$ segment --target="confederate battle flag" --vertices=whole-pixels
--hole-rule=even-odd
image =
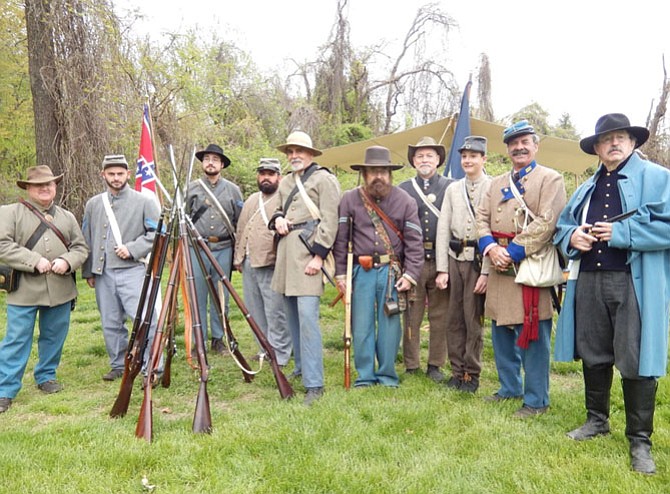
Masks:
[[[156,191],[155,166],[149,112],[149,106],[145,102],[144,108],[138,159],[137,160],[137,166],[135,184],[135,189],[143,193],[150,194],[158,202],[158,197]]]

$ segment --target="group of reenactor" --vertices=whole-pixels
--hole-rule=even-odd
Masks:
[[[522,285],[514,279],[519,265],[555,244],[568,263],[569,282],[556,338],[556,359],[583,361],[587,422],[567,435],[578,441],[609,433],[609,399],[614,365],[622,375],[631,463],[636,472],[655,473],[651,444],[657,378],[665,374],[670,283],[670,173],[636,151],[650,136],[646,128],[631,126],[625,114],[607,114],[597,121],[595,134],[580,141],[583,152],[599,156],[601,164],[594,176],[581,186],[566,205],[566,189],[561,174],[536,162],[541,137],[526,120],[506,128],[503,134],[512,170],[494,178],[486,174],[487,138],[472,135],[457,144],[465,177],[455,181],[440,172],[446,158],[445,147],[428,136],[409,146],[407,158],[417,175],[394,187],[392,173],[405,165],[393,162],[388,148],[369,146],[361,162],[350,167],[360,173],[361,185],[342,194],[336,177],[314,160],[321,154],[306,133],[294,130],[277,149],[285,154],[289,168],[284,177],[278,158],[262,158],[256,169],[258,190],[244,201],[239,187],[221,175],[232,162],[215,143],[196,153],[204,176],[189,183],[184,207],[227,278],[234,269],[242,273],[244,298],[250,313],[267,338],[282,369],[293,359],[291,378],[303,380],[306,406],[324,395],[323,345],[319,319],[320,299],[328,279],[344,294],[350,289],[350,311],[357,388],[400,385],[395,363],[401,346],[406,375],[422,372],[420,343],[426,311],[428,326],[427,376],[447,388],[475,394],[480,384],[484,316],[491,319],[493,348],[500,386],[486,401],[522,400],[514,416],[523,419],[543,414],[548,410],[552,321],[552,287]],[[23,273],[19,287],[7,295],[7,332],[0,345],[0,413],[7,410],[18,392],[30,352],[36,314],[40,314],[39,361],[34,372],[37,385],[45,394],[61,391],[55,375],[69,325],[70,305],[77,294],[71,274],[80,267],[88,285],[95,288],[111,370],[102,377],[110,382],[122,376],[129,335],[124,322],[136,316],[139,291],[161,212],[156,199],[130,189],[128,164],[122,154],[104,157],[101,174],[107,189],[87,202],[81,230],[71,214],[53,204],[58,181],[47,166],[32,167],[17,185],[28,192],[28,200],[0,208],[0,261]],[[211,353],[225,352],[225,333],[208,294],[206,278],[220,276],[210,262],[194,273],[204,342],[211,327]],[[442,374],[448,356],[451,376]],[[260,350],[255,359],[270,358]]]

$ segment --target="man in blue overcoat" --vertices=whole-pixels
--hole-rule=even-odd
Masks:
[[[632,126],[624,114],[606,114],[597,121],[594,135],[581,140],[580,147],[584,152],[598,156],[601,163],[594,175],[577,189],[559,218],[555,242],[570,260],[570,273],[566,298],[557,327],[555,357],[559,362],[582,358],[587,416],[585,424],[567,434],[573,440],[585,440],[609,433],[610,391],[614,365],[621,373],[626,419],[626,435],[630,444],[631,465],[636,472],[655,474],[655,464],[651,454],[651,438],[658,377],[666,374],[670,293],[670,170],[644,159],[636,149],[647,141],[650,132],[645,128]]]

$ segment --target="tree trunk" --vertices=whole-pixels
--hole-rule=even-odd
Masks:
[[[56,175],[63,171],[58,156],[59,142],[59,129],[57,116],[56,104],[49,89],[55,78],[55,55],[53,39],[49,22],[51,6],[51,0],[25,0],[25,10],[29,59],[29,67],[30,83],[32,95],[35,131],[36,157],[36,164],[49,165]]]

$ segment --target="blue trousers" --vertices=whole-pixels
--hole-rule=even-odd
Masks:
[[[402,335],[400,315],[387,316],[384,311],[384,304],[386,300],[389,269],[388,265],[366,271],[359,265],[355,265],[353,273],[352,311],[352,328],[354,355],[354,362],[358,376],[355,382],[355,386],[365,386],[379,383],[386,386],[397,387],[399,383],[399,379],[395,369],[395,363]],[[393,288],[392,299],[397,301],[397,291]]]
[[[552,319],[539,320],[539,339],[530,343],[526,351],[516,346],[516,341],[522,329],[522,324],[511,326],[497,326],[496,321],[492,321],[492,341],[496,366],[500,384],[499,395],[503,397],[512,397],[523,396],[523,401],[525,405],[535,408],[545,407],[549,405],[549,382],[551,337]],[[521,373],[522,367],[525,375],[523,381]]]
[[[205,343],[207,342],[208,314],[209,312],[209,325],[211,328],[211,338],[223,339],[223,327],[218,317],[215,305],[210,298],[206,276],[206,274],[210,275],[218,291],[218,282],[220,278],[209,260],[204,253],[202,254],[206,269],[206,273],[201,270],[194,252],[191,249],[191,256],[198,303],[199,316],[203,334],[203,339]],[[231,275],[233,247],[227,247],[223,249],[213,251],[211,252],[229,280]],[[225,313],[228,313],[229,307],[229,294],[227,289],[224,289]]]
[[[69,330],[71,303],[67,302],[56,307],[7,305],[7,331],[5,337],[0,343],[0,397],[13,399],[18,393],[22,385],[22,379],[30,356],[36,319],[39,312],[38,361],[34,369],[34,377],[37,385],[56,379],[56,370],[60,362],[63,346]]]
[[[324,387],[324,374],[322,337],[319,324],[320,304],[320,296],[284,296],[284,303],[285,312],[292,339],[295,365],[295,371],[302,374],[302,382],[306,389]]]

